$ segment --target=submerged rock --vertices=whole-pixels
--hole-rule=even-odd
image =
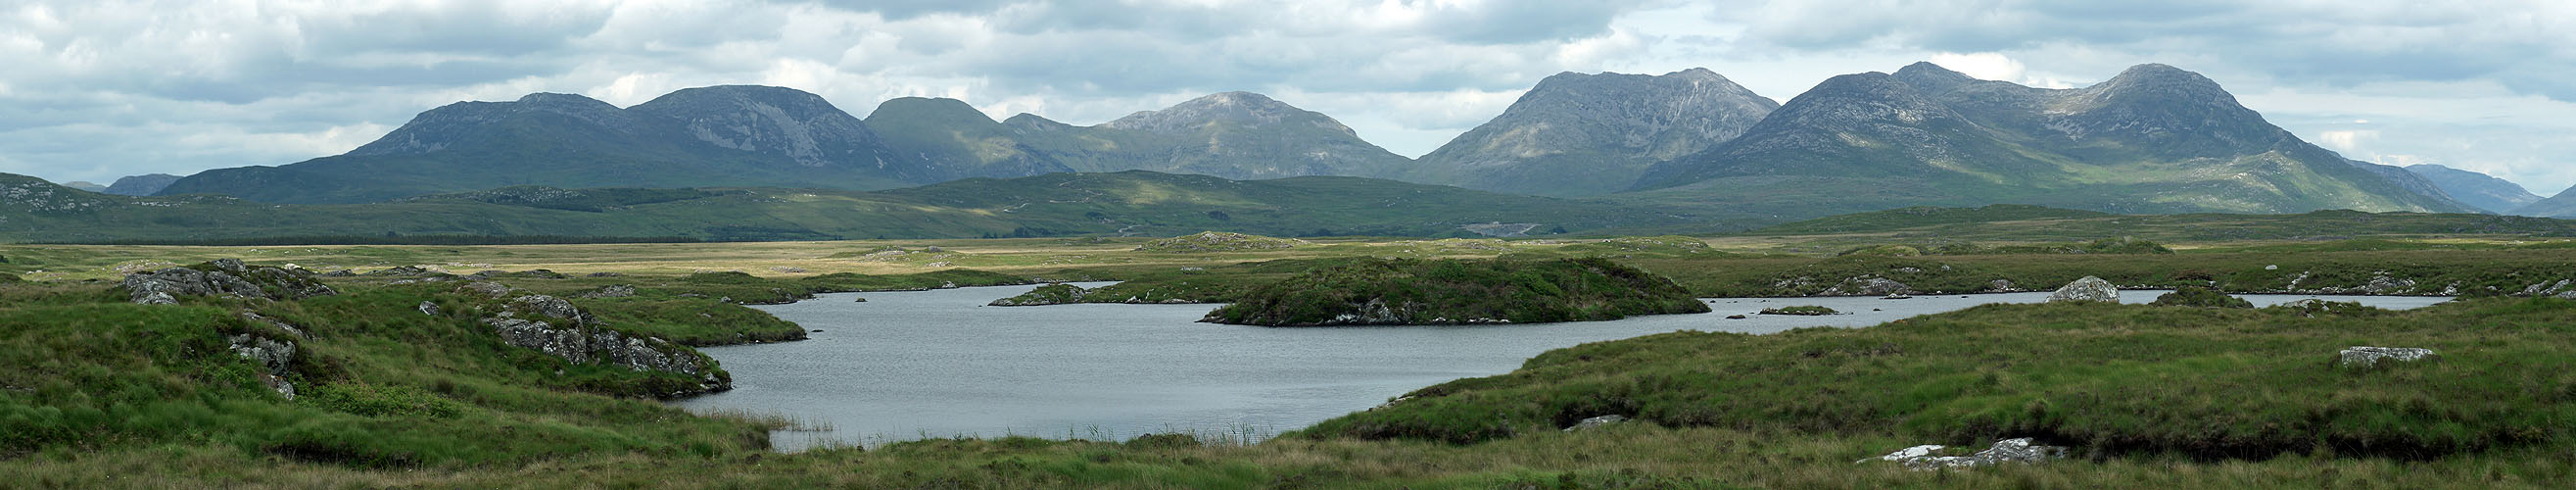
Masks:
[[[2369,368],[2378,367],[2384,362],[2409,362],[2437,358],[2438,354],[2432,350],[2419,348],[2376,347],[2368,346],[2355,346],[2341,350],[2338,355],[2338,366],[2346,368]]]
[[[2038,445],[2030,438],[2017,438],[1998,441],[1990,448],[1967,456],[1932,456],[1937,452],[1947,447],[1940,445],[1922,445],[1905,448],[1881,457],[1857,461],[1863,464],[1873,460],[1897,462],[1912,470],[1929,470],[1983,467],[2006,463],[2023,463],[2034,464],[2064,458],[2069,450],[2065,447]]]
[[[2048,302],[2102,302],[2117,303],[2119,299],[2118,288],[2109,282],[2094,276],[2087,276],[2068,284],[2051,294]]]

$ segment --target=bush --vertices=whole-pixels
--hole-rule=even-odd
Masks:
[[[2254,308],[2250,302],[2207,287],[2193,286],[2183,286],[2158,298],[2149,304],[2159,306],[2180,306],[2214,308]]]

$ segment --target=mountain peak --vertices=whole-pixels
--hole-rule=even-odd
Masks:
[[[1907,65],[1891,75],[1894,79],[1928,92],[1944,92],[1959,86],[1977,82],[1979,80],[1967,75],[1927,61]]]
[[[998,124],[980,110],[961,100],[946,98],[902,97],[882,102],[867,118],[872,124],[892,119],[931,119],[945,121],[953,121],[983,125]]]
[[[2224,102],[2230,105],[2235,103],[2233,96],[2213,80],[2197,73],[2158,63],[2149,63],[2132,66],[2111,79],[2087,88],[2106,98],[2137,97],[2179,98],[2183,100],[2203,102]]]
[[[1543,79],[1498,116],[1424,156],[1408,178],[1485,190],[1562,196],[1595,195],[1618,191],[1633,183],[1646,168],[1656,162],[1693,153],[1739,136],[1779,106],[1776,102],[1747,90],[1706,68],[1693,68],[1660,75],[1564,72]]]
[[[1189,100],[1162,110],[1138,112],[1101,125],[1109,128],[1146,131],[1167,134],[1185,132],[1212,123],[1229,122],[1252,126],[1264,126],[1298,120],[1356,137],[1355,132],[1326,116],[1298,108],[1257,93],[1230,90]]]

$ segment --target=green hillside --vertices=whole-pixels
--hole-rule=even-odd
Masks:
[[[0,177],[0,240],[57,242],[184,241],[230,238],[293,236],[538,235],[608,237],[686,237],[710,240],[797,240],[1088,235],[1171,236],[1208,229],[1280,236],[1349,235],[1426,236],[1476,236],[1468,227],[1498,233],[1549,234],[1613,228],[1692,226],[1696,219],[1670,213],[1640,212],[1604,203],[1511,195],[1350,177],[1306,177],[1261,181],[1234,181],[1214,177],[1133,171],[1110,174],[1053,174],[1009,180],[971,179],[915,188],[875,192],[762,188],[666,189],[565,189],[526,186],[369,204],[275,205],[217,196],[125,197],[78,191],[24,176]]]

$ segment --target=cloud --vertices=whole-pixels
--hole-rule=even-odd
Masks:
[[[683,87],[764,82],[811,91],[858,115],[898,95],[965,99],[998,119],[1025,112],[1085,125],[1219,91],[1251,89],[1331,115],[1390,151],[1417,156],[1495,115],[1539,79],[1561,71],[1659,73],[1706,66],[1773,99],[1786,100],[1827,77],[1929,60],[1981,78],[2052,87],[2081,86],[2136,63],[2162,62],[2209,74],[2276,123],[2324,143],[2330,132],[2355,132],[2345,152],[2358,158],[2416,158],[2495,173],[2540,187],[2576,184],[2576,167],[2546,158],[2576,150],[2576,3],[2524,0],[2469,4],[2380,1],[2055,2],[2031,0],[1782,0],[1720,3],[1682,0],[1324,0],[1296,2],[1225,0],[697,0],[631,1],[398,0],[379,2],[112,0],[33,0],[0,8],[0,153],[0,171],[101,182],[122,175],[291,162],[343,151],[430,108],[460,100],[510,100],[533,91],[572,92],[628,106]]]

